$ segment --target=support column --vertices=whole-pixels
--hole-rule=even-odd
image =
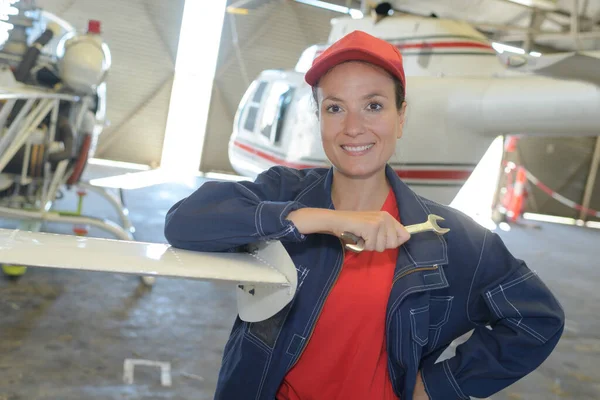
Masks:
[[[580,45],[579,30],[580,32],[579,23],[579,4],[578,0],[572,0],[571,18],[570,27],[571,33],[574,43],[576,50],[580,50]]]
[[[184,8],[180,32],[174,78],[161,160],[161,168],[186,173],[196,173],[199,169],[206,133],[206,128],[221,37],[226,5],[226,0],[214,0],[208,1],[186,0]]]
[[[584,193],[583,198],[582,205],[585,209],[589,209],[592,195],[596,179],[597,172],[600,165],[600,135],[596,139],[596,143],[587,179]],[[587,214],[582,210],[580,213],[579,219],[584,220],[584,222],[587,218]]]

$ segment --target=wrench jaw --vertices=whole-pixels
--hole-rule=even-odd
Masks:
[[[428,221],[432,227],[432,230],[439,235],[442,235],[450,231],[450,229],[440,227],[437,223],[437,221],[442,221],[446,220],[442,217],[434,214],[430,214],[428,217]]]

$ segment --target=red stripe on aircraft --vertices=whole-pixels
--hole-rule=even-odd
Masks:
[[[456,169],[452,170],[448,169],[435,170],[429,169],[394,169],[398,176],[404,179],[427,180],[462,181],[467,180],[473,171],[470,170],[462,170]],[[247,152],[278,165],[299,169],[324,167],[324,165],[314,164],[304,164],[287,161],[271,154],[269,154],[260,150],[238,141],[234,141],[234,145]]]
[[[257,156],[261,158],[276,164],[292,168],[301,169],[319,167],[322,165],[316,165],[302,164],[291,162],[285,160],[262,151],[245,144],[238,141],[234,141],[235,146],[236,146],[247,152]]]

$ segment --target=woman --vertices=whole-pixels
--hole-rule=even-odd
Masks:
[[[315,60],[305,79],[313,87],[324,149],[333,167],[299,170],[275,166],[259,175],[254,182],[206,182],[193,194],[174,205],[166,217],[165,237],[175,247],[200,251],[237,251],[256,241],[281,240],[299,271],[299,288],[293,301],[275,316],[259,323],[246,323],[237,318],[224,352],[216,394],[217,399],[462,399],[487,397],[518,380],[539,366],[553,350],[563,331],[564,317],[562,307],[537,275],[522,261],[514,258],[497,235],[486,230],[459,212],[416,195],[399,178],[387,164],[402,133],[406,107],[404,99],[406,85],[400,53],[394,46],[358,30],[337,41]],[[450,231],[443,236],[423,232],[412,237],[403,226],[423,222],[430,213],[441,215]],[[359,254],[346,251],[340,238],[345,231],[365,239],[365,251]],[[456,349],[456,356],[436,364],[436,360],[455,338],[473,330],[471,338]]]

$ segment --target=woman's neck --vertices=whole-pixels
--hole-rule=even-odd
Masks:
[[[372,176],[365,178],[351,178],[346,176],[334,169],[332,188],[332,200],[336,210],[355,211],[380,211],[389,193],[390,187],[385,174],[385,168]]]

